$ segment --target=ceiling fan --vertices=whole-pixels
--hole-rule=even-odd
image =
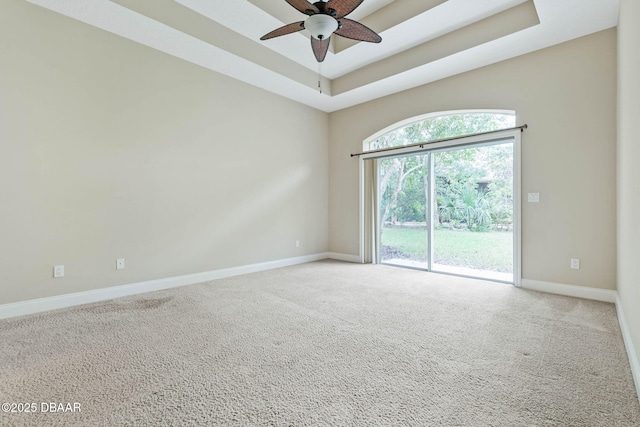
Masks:
[[[311,44],[313,52],[318,62],[324,61],[330,42],[331,35],[335,34],[350,39],[375,43],[381,42],[382,38],[375,32],[359,22],[344,17],[355,10],[364,0],[338,0],[318,1],[312,4],[306,0],[284,0],[299,11],[310,16],[305,20],[289,24],[270,32],[259,39],[265,40],[301,31],[307,28],[311,33]]]

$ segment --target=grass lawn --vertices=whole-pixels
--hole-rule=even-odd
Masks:
[[[512,272],[513,235],[511,231],[483,232],[475,232],[460,230],[436,229],[433,237],[434,251],[434,263],[501,272]],[[426,228],[421,227],[417,228],[384,228],[382,233],[383,259],[401,258],[424,261],[426,260]]]

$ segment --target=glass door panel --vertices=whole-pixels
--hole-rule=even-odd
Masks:
[[[513,142],[499,144],[456,149],[432,153],[434,173],[435,205],[432,211],[433,230],[431,242],[433,248],[431,270],[436,271],[509,282],[514,282],[514,259],[513,220],[514,216],[513,195]]]
[[[379,228],[379,257],[381,262],[401,266],[424,269],[429,269],[428,259],[429,207],[430,194],[429,181],[429,154],[414,156],[409,156],[380,159],[378,165],[378,176],[379,190],[378,194],[379,208],[378,214]]]

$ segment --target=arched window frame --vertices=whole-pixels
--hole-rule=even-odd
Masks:
[[[370,136],[363,141],[363,152],[369,151],[372,149],[371,144],[381,137],[409,126],[432,119],[447,116],[478,114],[483,114],[510,115],[514,117],[514,125],[517,113],[513,110],[493,109],[469,109],[465,110],[453,110],[427,113],[402,120],[386,127]],[[417,142],[426,142],[424,141],[414,141]]]

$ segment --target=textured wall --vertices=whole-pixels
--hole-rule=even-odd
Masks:
[[[322,252],[328,250],[328,115],[22,1],[3,0],[0,9],[0,304]],[[52,279],[53,264],[65,264],[66,277]],[[126,269],[115,271],[115,260],[126,258]]]
[[[362,150],[362,141],[379,130],[405,119],[431,112],[465,109],[507,109],[516,111],[518,124],[528,123],[529,129],[523,134],[522,157],[522,193],[540,192],[542,201],[537,204],[522,203],[522,266],[523,278],[608,289],[616,289],[616,32],[612,29],[400,93],[330,114],[330,251],[350,254],[358,254],[358,161],[348,154]],[[581,258],[581,269],[572,271],[569,267],[571,258]]]

